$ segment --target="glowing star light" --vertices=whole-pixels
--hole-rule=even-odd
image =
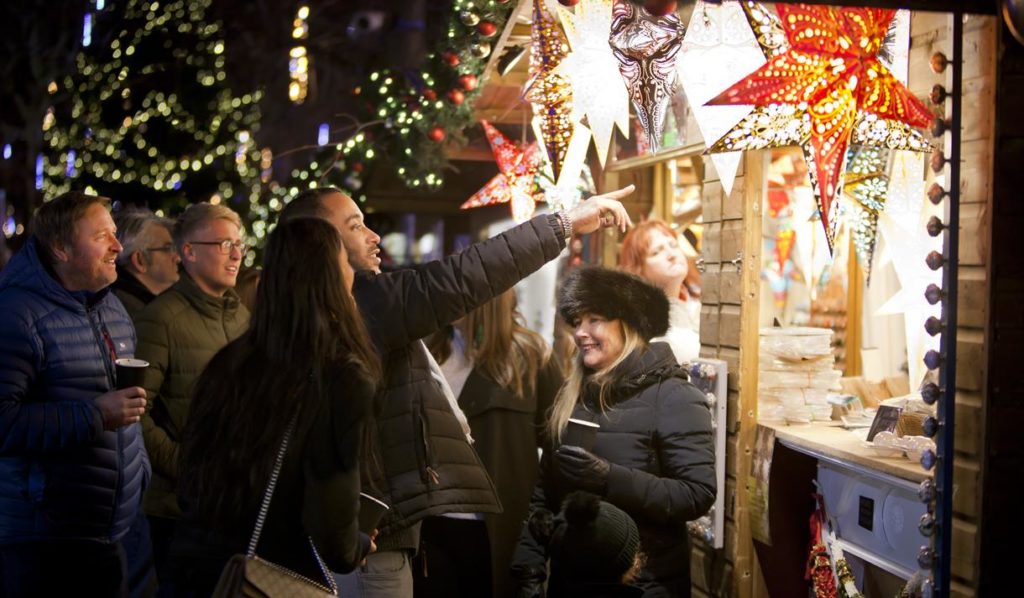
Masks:
[[[917,127],[928,127],[934,116],[879,60],[878,55],[896,11],[887,9],[845,8],[779,4],[777,8],[789,46],[787,50],[712,100],[711,104],[754,104],[760,106],[783,104],[805,110],[811,124],[809,143],[814,157],[814,170],[820,196],[821,218],[831,245],[835,226],[830,220],[834,199],[842,189],[845,158],[859,110]]]
[[[517,147],[503,134],[486,121],[481,121],[495,157],[500,173],[461,205],[459,209],[468,209],[501,203],[511,202],[513,219],[517,222],[524,222],[532,216],[536,201],[531,193],[540,163],[540,153],[535,143],[531,144],[524,150]]]
[[[673,13],[663,17],[654,16],[639,6],[625,0],[617,0],[613,9],[613,18],[609,43],[618,62],[621,76],[625,81],[639,121],[647,134],[650,150],[656,153],[660,148],[665,118],[677,76],[676,61],[684,33],[684,28],[677,15]]]
[[[579,119],[585,118],[592,135],[601,165],[604,166],[615,125],[628,139],[629,133],[629,99],[625,86],[612,83],[619,81],[618,63],[607,41],[611,30],[613,0],[589,0],[576,5],[575,13],[555,5],[572,51],[562,62],[557,70],[568,77],[572,84],[572,97]]]
[[[704,104],[736,82],[740,75],[748,74],[766,62],[765,58],[739,4],[725,3],[716,6],[698,0],[682,43],[678,61],[678,74],[685,93],[691,104],[695,119],[705,140],[719,139],[751,111],[751,106],[705,106]],[[726,194],[730,193],[741,156],[740,152],[712,153],[711,158]]]
[[[526,87],[526,99],[532,103],[534,112],[553,172],[557,181],[574,134],[572,91],[569,80],[558,68],[568,54],[568,44],[557,23],[543,0],[534,0],[533,23],[531,31],[530,78]]]

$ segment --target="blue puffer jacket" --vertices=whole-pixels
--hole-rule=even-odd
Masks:
[[[57,539],[86,539],[112,543],[122,537],[136,516],[151,471],[139,423],[111,431],[103,431],[101,413],[92,400],[113,388],[114,374],[111,351],[102,334],[106,331],[119,358],[134,356],[135,336],[133,325],[120,301],[106,289],[98,293],[68,292],[43,266],[33,237],[0,274],[0,545]]]

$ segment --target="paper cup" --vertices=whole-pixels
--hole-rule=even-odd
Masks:
[[[123,389],[133,387],[143,387],[143,377],[145,370],[150,364],[143,360],[131,358],[122,358],[115,361],[117,389]]]
[[[598,424],[588,421],[570,418],[563,436],[563,444],[577,446],[591,452],[596,441],[597,432],[600,427]]]
[[[369,535],[377,528],[383,517],[390,508],[387,504],[365,493],[360,493],[359,527],[360,531]]]

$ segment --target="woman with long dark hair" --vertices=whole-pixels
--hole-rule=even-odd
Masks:
[[[664,334],[669,324],[669,305],[664,292],[631,274],[590,266],[572,271],[559,293],[559,313],[573,329],[578,352],[566,382],[556,398],[546,427],[550,444],[545,446],[540,475],[530,506],[555,511],[567,494],[578,489],[593,493],[630,515],[637,524],[646,561],[634,581],[646,597],[690,597],[688,521],[701,517],[711,506],[717,493],[711,417],[702,393],[689,383],[667,343],[650,340]],[[525,530],[514,557],[513,572],[523,596],[541,596],[549,553]],[[570,418],[600,425],[592,449],[565,443]],[[553,575],[549,592],[554,595],[567,591]]]
[[[169,590],[172,595],[208,595],[230,556],[245,551],[281,442],[292,419],[295,423],[256,553],[264,559],[321,582],[324,576],[309,544],[311,540],[330,571],[350,572],[372,548],[370,538],[358,531],[361,449],[365,419],[369,416],[380,367],[350,291],[353,274],[336,228],[321,219],[299,219],[278,225],[266,246],[264,269],[249,330],[215,355],[195,385],[189,422],[182,440],[180,497],[186,514],[171,545]]]
[[[457,514],[425,519],[422,536],[421,566],[414,571],[415,596],[511,596],[514,586],[507,570],[529,505],[530,494],[537,480],[537,449],[541,444],[546,415],[562,382],[561,370],[542,336],[524,326],[516,305],[515,291],[510,289],[474,310],[431,338],[428,344],[469,423],[476,450],[494,484],[504,512],[497,514]]]

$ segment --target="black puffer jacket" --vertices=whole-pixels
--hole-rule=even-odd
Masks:
[[[617,369],[617,382],[611,390],[609,411],[599,415],[595,388],[584,388],[582,404],[577,404],[573,417],[597,422],[601,426],[592,452],[611,463],[604,500],[621,508],[634,518],[640,531],[641,549],[647,556],[646,564],[634,584],[644,588],[644,596],[690,596],[689,567],[690,548],[686,524],[707,512],[716,496],[715,462],[711,418],[703,394],[689,383],[667,344],[656,342],[628,357]],[[572,491],[550,463],[552,450],[549,446],[541,461],[541,476],[531,502],[531,508],[544,508],[557,512],[565,496]],[[513,562],[513,575],[522,582],[542,580],[546,555],[525,526]]]
[[[432,377],[426,349],[421,340],[504,291],[558,255],[566,243],[557,217],[542,214],[519,226],[471,247],[456,255],[412,269],[380,274],[358,273],[352,290],[383,360],[386,374],[375,404],[377,442],[381,452],[369,467],[378,470],[372,484],[392,507],[381,526],[378,547],[389,549],[388,537],[429,516],[450,512],[493,513],[502,510],[492,483],[474,449],[470,446],[438,383]]]

